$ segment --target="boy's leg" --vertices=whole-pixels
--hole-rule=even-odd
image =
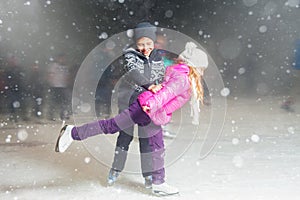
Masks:
[[[147,136],[147,128],[145,131],[145,127],[143,127],[139,126],[138,129],[139,141],[139,145],[141,162],[141,166],[143,177],[145,177],[151,175],[152,175],[152,149],[150,146],[149,139]]]
[[[129,148],[129,146],[133,138],[133,134],[134,128],[133,126],[123,131],[120,131],[119,135],[117,139],[114,157],[112,168],[113,169],[119,172],[123,170],[124,168],[127,157],[127,153]]]
[[[133,138],[134,127],[133,126],[121,131],[117,139],[116,147],[115,151],[114,160],[108,178],[108,182],[111,186],[116,180],[118,175],[124,168],[127,157],[127,153],[129,148],[129,146]],[[138,102],[134,101],[130,106],[128,110],[129,110],[129,112],[130,118],[135,122],[133,123],[144,124],[150,122],[150,118],[148,117],[146,113],[143,112]],[[148,138],[144,138],[145,142],[148,144],[142,145],[141,151],[144,152],[143,146],[149,149],[148,141]],[[112,175],[114,171],[117,176],[112,176]],[[144,176],[149,175],[149,174],[150,173],[146,174],[143,173]],[[139,125],[139,131],[138,131],[140,134],[140,127]],[[142,169],[143,171],[143,167],[142,165]],[[146,151],[149,152],[149,150]],[[141,155],[143,155],[142,152]],[[142,163],[144,163],[143,160]]]
[[[127,154],[129,147],[130,144],[133,138],[133,134],[134,128],[133,126],[123,131],[120,131],[119,136],[118,136],[115,150],[114,159],[112,165],[112,167],[109,172],[107,180],[108,185],[113,185],[116,181],[120,173],[124,169],[127,158]]]

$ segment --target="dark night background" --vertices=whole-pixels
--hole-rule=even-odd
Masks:
[[[15,55],[20,65],[27,67],[37,63],[43,68],[56,54],[63,52],[67,54],[69,62],[73,65],[79,65],[90,51],[105,39],[115,34],[134,27],[136,23],[147,20],[158,26],[176,30],[191,37],[201,43],[214,60],[222,74],[225,85],[230,89],[231,94],[247,92],[262,95],[288,95],[299,82],[299,72],[297,68],[295,58],[297,45],[297,41],[300,37],[300,23],[299,0],[293,0],[259,0],[222,1],[212,0],[167,0],[163,1],[155,0],[50,0],[39,1],[35,0],[10,0],[0,3],[0,48],[1,66],[5,66],[6,59],[10,55]]]

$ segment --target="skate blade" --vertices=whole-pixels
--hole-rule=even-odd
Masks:
[[[65,125],[65,120],[62,121],[61,130]]]
[[[175,193],[168,193],[161,191],[152,191],[152,193],[156,196],[160,196],[160,197],[164,196],[179,195],[179,192]]]
[[[60,152],[59,149],[59,141],[64,132],[66,128],[66,126],[63,120],[63,124],[61,125],[63,125],[61,129],[58,137],[56,143],[55,148],[55,152]]]
[[[149,185],[150,186],[146,185],[148,186],[145,185],[145,189],[149,190],[152,189],[152,184],[151,186]]]
[[[168,132],[170,131],[165,131],[163,134],[164,139],[165,138],[172,139],[176,138],[176,135],[172,133]]]
[[[110,180],[108,180],[107,183],[107,187],[111,187],[114,186],[116,181]]]

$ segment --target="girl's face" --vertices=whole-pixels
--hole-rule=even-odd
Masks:
[[[149,57],[151,53],[154,48],[154,40],[153,42],[150,38],[144,37],[139,38],[136,42],[136,45],[139,52],[140,52],[147,57]]]

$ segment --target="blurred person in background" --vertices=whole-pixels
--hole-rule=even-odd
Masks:
[[[292,71],[294,71],[292,78],[295,80],[293,81],[291,81],[291,85],[289,85],[293,88],[290,88],[289,93],[288,95],[283,97],[283,101],[282,102],[280,108],[288,112],[295,112],[295,107],[296,97],[300,95],[299,89],[300,83],[299,79],[300,61],[300,39],[297,39],[295,42],[295,52],[293,62],[294,62],[293,65],[294,65]]]
[[[5,100],[10,116],[9,116],[12,121],[17,122],[20,120],[27,120],[28,118],[26,111],[27,109],[26,100],[28,93],[26,79],[27,74],[24,69],[20,64],[18,58],[14,55],[8,55],[5,65],[4,70],[4,79],[5,77],[4,84],[5,84],[4,95]]]
[[[111,113],[111,104],[113,91],[116,84],[122,75],[121,65],[119,59],[115,61],[108,67],[106,69],[103,73],[98,83],[96,91],[96,99],[95,103],[97,116],[100,116],[106,118],[110,117]]]
[[[62,121],[63,120],[69,119],[69,113],[68,106],[70,98],[70,92],[69,90],[71,74],[70,73],[70,67],[67,63],[66,58],[66,54],[63,53],[56,55],[53,61],[48,66],[46,71],[47,75],[47,81],[49,89],[47,94],[49,107],[48,108],[48,118],[51,120],[55,120],[59,117]]]
[[[31,111],[31,117],[34,118],[41,119],[44,114],[43,110],[44,106],[45,87],[46,89],[45,81],[44,72],[42,68],[40,66],[38,62],[36,62],[30,67],[29,78],[29,84],[31,99],[30,103]]]
[[[169,51],[168,52],[169,47],[169,43],[167,35],[162,31],[157,31],[156,34],[155,48],[159,50],[158,51],[162,57],[164,62],[164,64],[166,68],[171,65],[175,63],[175,59],[177,59],[178,55],[175,54]]]
[[[5,92],[6,88],[6,83],[5,70],[2,62],[1,62],[0,63],[0,95],[1,93],[0,100],[0,113],[3,114],[6,112],[7,112],[5,104],[6,104]],[[0,61],[2,61],[2,59],[0,60]]]

